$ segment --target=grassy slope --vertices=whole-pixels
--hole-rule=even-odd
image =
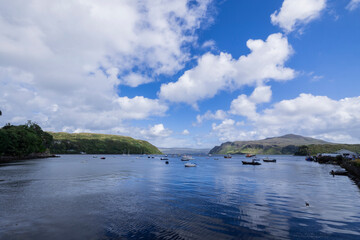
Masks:
[[[161,154],[161,152],[153,145],[146,141],[133,139],[133,138],[124,136],[103,134],[85,133],[72,133],[74,134],[59,132],[61,133],[48,132],[54,137],[54,143],[50,150],[53,153],[59,154],[64,153],[76,153],[85,152],[91,154],[121,154],[125,153],[136,154]]]
[[[325,153],[329,153],[334,152],[341,149],[347,149],[351,151],[360,152],[360,145],[340,144],[335,144],[331,143],[321,140],[301,136],[297,135],[289,134],[279,137],[269,138],[261,140],[253,141],[242,141],[228,142],[214,148],[209,153],[218,154],[234,154],[238,153],[243,154],[249,153],[254,154],[294,154],[298,146],[305,145],[309,146],[310,154]]]

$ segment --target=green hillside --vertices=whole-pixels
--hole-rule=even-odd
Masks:
[[[359,152],[360,150],[360,145],[341,144],[337,144],[331,143],[325,141],[312,138],[292,134],[288,134],[283,136],[263,139],[264,140],[248,141],[243,141],[227,142],[213,148],[210,152],[212,154],[245,154],[249,153],[254,154],[293,154],[298,151],[299,147],[304,145],[308,147],[310,154],[325,153],[323,152],[330,153],[344,148],[352,151]]]
[[[314,155],[315,155],[319,153],[332,153],[342,149],[345,149],[354,152],[360,153],[360,144],[326,144],[322,145],[310,145],[306,146],[308,147],[309,154]]]
[[[53,132],[49,132],[53,137],[54,141],[50,149],[51,153],[57,154],[78,153],[84,152],[90,154],[135,154],[161,154],[161,152],[153,145],[146,141],[133,139],[133,138],[124,136],[103,134],[85,133],[65,133],[61,132],[57,133]]]

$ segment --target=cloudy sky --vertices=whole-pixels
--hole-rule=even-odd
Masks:
[[[0,117],[0,124],[22,124],[29,120],[37,122],[47,131],[110,133],[129,136],[147,140],[159,147],[180,147],[209,148],[226,141],[258,139],[292,133],[313,137],[335,142],[360,143],[360,0],[223,0],[219,1],[205,0],[76,0],[58,1],[36,0],[0,0],[0,109],[4,115]]]

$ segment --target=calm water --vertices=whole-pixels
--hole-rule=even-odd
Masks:
[[[195,168],[186,168],[179,158],[170,158],[168,166],[156,156],[153,160],[142,156],[129,156],[107,155],[105,160],[88,155],[67,155],[60,158],[33,160],[0,166],[0,239],[243,239],[360,239],[360,191],[349,178],[342,176],[332,177],[328,172],[336,166],[305,162],[303,157],[277,156],[278,163],[264,163],[260,166],[252,166],[242,165],[243,156],[236,156],[231,159],[198,157],[193,161],[199,165]],[[305,201],[309,203],[309,207],[305,207]]]

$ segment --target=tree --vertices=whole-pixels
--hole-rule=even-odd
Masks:
[[[300,145],[297,151],[296,151],[294,155],[301,156],[305,156],[309,155],[309,150],[308,146],[304,145],[301,146]]]
[[[45,152],[47,148],[49,148],[51,144],[53,139],[51,135],[43,131],[40,126],[30,121],[24,125],[15,126],[10,124],[6,124],[3,128],[0,129],[0,155],[11,156],[26,156],[32,153],[40,153]]]

